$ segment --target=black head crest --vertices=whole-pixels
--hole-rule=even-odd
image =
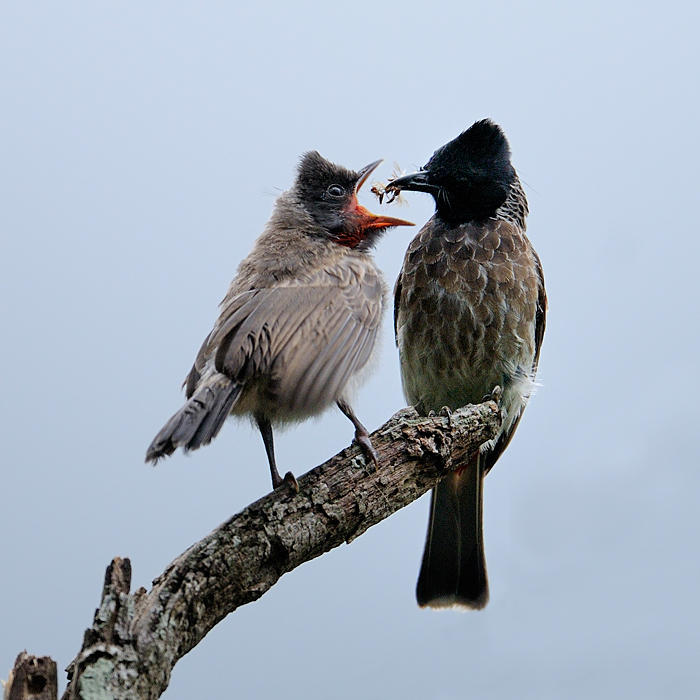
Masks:
[[[445,176],[460,179],[471,177],[485,177],[497,180],[509,181],[512,179],[513,171],[510,161],[511,154],[508,142],[501,128],[489,119],[485,119],[476,122],[468,129],[451,141],[437,150],[424,168],[437,177]]]
[[[355,187],[359,174],[327,160],[316,151],[310,151],[303,155],[300,162],[295,187],[303,207],[326,232],[334,231],[344,227],[345,210],[354,195]]]
[[[303,199],[310,201],[317,200],[322,200],[329,186],[336,185],[343,188],[347,193],[352,193],[359,176],[356,172],[331,162],[324,158],[316,151],[309,151],[302,156],[298,170],[297,187]]]
[[[499,207],[505,203],[516,175],[510,160],[511,153],[507,139],[500,127],[487,118],[475,123],[468,129],[436,151],[421,172],[413,188],[430,192],[434,197],[438,214],[446,220],[456,223],[486,219],[494,216]]]

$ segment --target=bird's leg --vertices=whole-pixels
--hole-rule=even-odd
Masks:
[[[339,399],[337,402],[337,406],[343,413],[353,424],[355,428],[355,439],[364,452],[366,461],[372,460],[377,468],[379,466],[379,462],[377,453],[373,446],[367,430],[359,420],[350,406],[346,401]]]
[[[268,459],[271,474],[273,490],[286,483],[292,491],[298,493],[299,489],[298,484],[294,476],[291,472],[287,472],[284,478],[281,477],[277,469],[274,451],[274,447],[272,426],[270,420],[266,417],[262,415],[256,414],[255,419],[262,437]]]

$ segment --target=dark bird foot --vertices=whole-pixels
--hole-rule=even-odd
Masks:
[[[286,485],[294,494],[299,494],[299,486],[295,477],[291,471],[288,471],[283,478],[278,475],[280,474],[273,474],[273,486],[274,490]]]
[[[289,471],[284,475],[283,483],[287,485],[290,490],[295,494],[299,494],[299,486],[297,481],[295,477],[291,471]]]
[[[361,435],[355,434],[355,440],[361,448],[364,454],[366,463],[368,464],[371,460],[374,464],[375,468],[379,468],[379,462],[378,455],[374,447],[368,434]]]
[[[499,406],[503,393],[503,389],[497,384],[493,389],[491,393],[483,396],[481,400],[482,403],[489,401],[495,401]]]
[[[379,465],[378,455],[373,446],[367,430],[354,413],[350,405],[345,401],[341,399],[336,402],[339,408],[347,418],[351,420],[355,428],[355,440],[362,449],[367,463],[372,461],[377,469]]]

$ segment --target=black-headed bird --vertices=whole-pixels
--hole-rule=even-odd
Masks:
[[[481,401],[497,386],[501,387],[502,428],[495,439],[482,446],[478,459],[449,474],[433,489],[427,537],[417,588],[417,599],[420,606],[482,608],[489,600],[482,528],[483,479],[512,439],[532,390],[545,326],[546,300],[543,272],[538,256],[525,234],[528,203],[511,160],[510,147],[501,129],[489,120],[482,120],[436,151],[421,171],[395,179],[387,188],[387,192],[414,190],[432,194],[437,209],[409,246],[395,289],[395,333],[400,356],[402,383],[406,399],[424,411],[456,408]]]

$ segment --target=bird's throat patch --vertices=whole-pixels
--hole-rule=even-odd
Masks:
[[[365,240],[366,240],[368,231],[358,230],[351,230],[343,229],[333,233],[333,240],[340,245],[350,248],[355,248]]]

